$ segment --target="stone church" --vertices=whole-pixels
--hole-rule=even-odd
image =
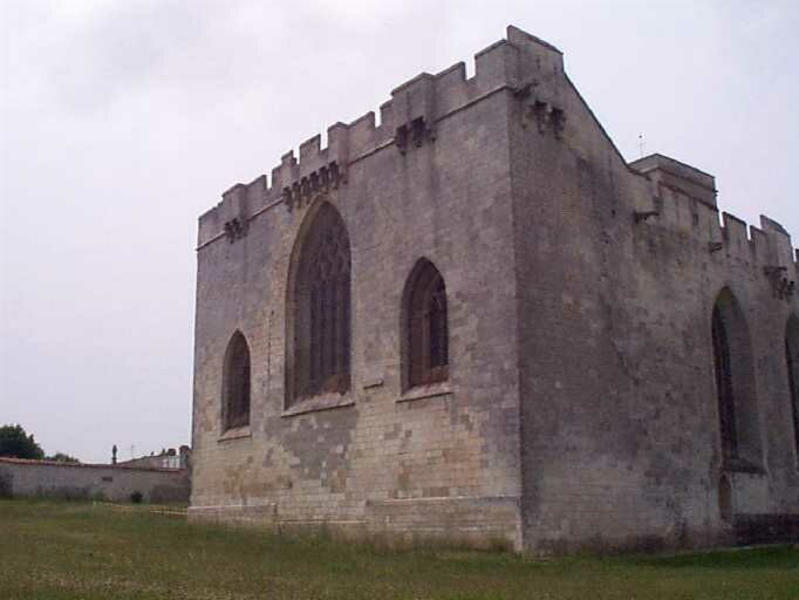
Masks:
[[[271,174],[233,187],[199,221],[193,421],[193,486],[190,516],[286,527],[319,526],[348,535],[406,540],[438,538],[460,543],[509,547],[538,553],[590,548],[692,547],[799,534],[799,268],[789,235],[777,222],[762,216],[759,229],[718,210],[714,176],[658,153],[627,164],[565,73],[560,50],[511,26],[505,38],[476,54],[475,76],[467,79],[463,62],[435,75],[424,73],[394,89],[376,121],[374,113],[328,128],[325,148],[317,135],[284,156]]]

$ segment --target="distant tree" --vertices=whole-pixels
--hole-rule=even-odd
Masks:
[[[45,460],[68,463],[80,463],[79,459],[78,459],[62,452],[58,452],[53,455],[45,457]]]
[[[5,425],[0,428],[0,456],[12,457],[28,459],[44,459],[44,453],[42,449],[35,441],[33,435],[27,435],[25,431],[19,424],[14,425]]]

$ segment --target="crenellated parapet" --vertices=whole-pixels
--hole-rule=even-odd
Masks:
[[[321,149],[319,134],[301,144],[299,162],[295,158],[292,151],[283,156],[280,166],[273,169],[273,188],[282,189],[282,199],[289,211],[307,205],[317,196],[338,188],[341,183],[345,183],[347,179],[349,135],[347,126],[340,122],[328,128],[328,147]]]
[[[661,196],[663,188],[671,189],[690,197],[714,209],[717,207],[716,197],[717,193],[714,177],[691,166],[660,154],[653,154],[630,163],[630,167],[637,172],[646,176],[651,183],[654,195]]]
[[[278,209],[293,213],[301,211],[319,198],[340,193],[350,180],[351,167],[378,152],[395,152],[400,160],[406,160],[416,151],[437,143],[439,126],[446,119],[497,94],[505,94],[517,107],[521,127],[556,141],[577,136],[577,130],[567,131],[570,122],[567,108],[572,88],[564,73],[562,54],[557,48],[510,25],[505,38],[475,54],[475,76],[468,78],[462,61],[436,74],[423,73],[392,89],[391,98],[380,106],[380,124],[372,111],[348,124],[338,122],[327,129],[327,147],[322,147],[320,134],[300,143],[298,155],[292,150],[284,154],[269,178],[263,174],[248,184],[236,184],[223,194],[221,203],[200,217],[198,246],[224,239],[234,244],[248,235],[250,221],[267,210]],[[776,297],[791,298],[796,292],[797,256],[787,232],[778,224],[764,216],[758,229],[725,212],[719,217],[714,176],[663,155],[655,154],[630,163],[630,170],[644,177],[650,196],[632,212],[635,226],[659,225],[691,235],[699,240],[708,253],[753,265],[771,282]]]
[[[536,127],[539,132],[560,137],[565,127],[566,115],[559,94],[559,84],[564,81],[562,53],[549,44],[510,25],[506,38],[475,54],[475,76],[467,78],[464,63],[460,62],[437,74],[423,73],[393,89],[389,100],[380,106],[380,124],[376,125],[375,112],[370,112],[348,124],[336,123],[327,129],[328,146],[322,149],[320,136],[316,135],[300,145],[298,158],[292,150],[283,155],[279,165],[272,169],[270,182],[264,174],[248,184],[237,184],[224,193],[220,204],[200,217],[199,247],[223,237],[234,243],[248,234],[247,221],[264,211],[283,204],[288,212],[303,208],[319,196],[333,192],[347,183],[351,165],[379,151],[392,149],[402,156],[436,140],[437,124],[454,114],[498,93],[507,92],[522,105],[523,125]]]
[[[761,215],[759,228],[748,224],[730,213],[722,212],[719,218],[714,177],[695,168],[665,156],[655,154],[630,163],[629,168],[647,178],[652,201],[650,209],[637,211],[632,215],[635,225],[648,222],[697,238],[711,255],[722,255],[733,261],[750,265],[770,282],[775,298],[790,301],[796,292],[796,282],[799,277],[799,252],[792,247],[790,235],[778,222]]]
[[[763,274],[769,279],[775,297],[790,301],[797,292],[797,280],[799,280],[799,251],[792,247],[790,235],[779,223],[761,214],[760,218],[762,231],[766,238],[766,242],[770,247],[770,254],[777,259],[771,264],[763,265]],[[753,233],[756,228],[752,227]]]

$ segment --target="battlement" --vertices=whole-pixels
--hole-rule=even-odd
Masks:
[[[770,279],[778,296],[793,295],[794,282],[799,280],[799,251],[793,249],[790,236],[783,226],[766,216],[761,215],[759,228],[727,212],[719,212],[716,200],[715,179],[712,175],[663,155],[655,154],[630,163],[629,168],[647,178],[652,199],[652,209],[636,213],[635,218],[636,223],[643,221],[692,237],[707,246],[707,252],[712,255],[724,255],[730,260],[751,265]]]
[[[673,188],[713,208],[717,207],[716,198],[715,177],[703,172],[696,168],[660,154],[653,154],[628,164],[630,168],[646,176],[655,184]]]
[[[525,119],[534,119],[541,129],[551,125],[557,138],[562,129],[564,116],[557,99],[565,86],[571,86],[564,74],[562,53],[555,47],[513,26],[508,26],[505,38],[474,54],[475,75],[467,79],[465,66],[462,61],[436,74],[424,72],[393,88],[389,100],[380,106],[380,124],[372,110],[348,124],[337,122],[327,129],[327,146],[323,148],[318,134],[300,144],[298,154],[292,149],[283,155],[269,178],[263,174],[247,184],[238,183],[225,192],[220,203],[200,217],[198,246],[226,237],[231,243],[247,234],[249,220],[267,210],[282,204],[290,211],[303,206],[319,193],[329,192],[347,184],[351,166],[377,152],[391,148],[403,156],[415,147],[435,142],[439,122],[502,91],[528,103]],[[636,220],[656,216],[657,222],[677,231],[693,231],[696,238],[707,243],[712,254],[723,249],[727,255],[768,267],[796,269],[797,255],[784,228],[766,216],[761,218],[761,228],[753,227],[725,212],[720,223],[714,176],[662,154],[654,154],[629,163],[629,169],[645,178],[651,190],[653,209],[636,213]]]
[[[788,300],[797,292],[796,283],[799,278],[799,250],[793,250],[790,236],[780,224],[764,215],[760,215],[760,228],[751,225],[731,214],[723,211],[720,225],[716,219],[712,236],[715,241],[708,242],[709,253],[723,252],[730,258],[750,265],[770,282],[775,297]]]
[[[232,241],[245,234],[247,221],[268,208],[284,202],[290,210],[301,205],[317,191],[330,189],[346,183],[350,165],[388,146],[396,145],[398,151],[404,153],[411,147],[434,141],[436,136],[436,123],[454,113],[504,90],[515,92],[536,87],[536,94],[545,94],[541,84],[563,80],[563,54],[553,46],[513,26],[508,26],[505,38],[475,54],[475,75],[467,80],[465,65],[460,62],[436,74],[422,73],[391,90],[391,99],[380,106],[380,126],[376,125],[374,112],[369,112],[349,124],[337,123],[327,129],[328,146],[322,149],[320,134],[300,144],[298,159],[292,150],[284,154],[279,165],[272,169],[270,182],[264,174],[247,184],[238,183],[222,194],[222,202],[200,217],[198,245],[202,246],[225,235]]]

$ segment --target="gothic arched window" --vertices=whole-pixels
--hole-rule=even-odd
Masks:
[[[794,430],[794,439],[797,455],[799,458],[799,318],[791,316],[786,327],[785,346],[789,390],[793,420]]]
[[[223,369],[222,412],[223,430],[249,425],[250,420],[250,355],[247,343],[241,332],[236,331],[229,342],[225,355]]]
[[[725,288],[720,293],[714,305],[712,316],[712,334],[715,382],[723,460],[726,468],[749,470],[758,468],[761,461],[761,450],[751,345],[743,311],[729,289]]]
[[[302,238],[294,285],[293,346],[293,362],[290,366],[293,388],[289,395],[290,401],[326,393],[346,393],[350,388],[350,272],[351,264],[349,238],[344,224],[338,212],[328,203],[324,203],[315,214],[309,227]]]
[[[442,381],[448,379],[449,352],[448,347],[448,327],[446,290],[443,278],[433,264],[425,259],[419,259],[408,278],[403,296],[404,312],[404,367],[406,388]]]
[[[737,457],[738,449],[737,435],[735,424],[735,406],[732,388],[732,370],[728,334],[722,318],[720,309],[718,305],[713,308],[712,323],[712,329],[715,375],[723,455],[728,458]]]

